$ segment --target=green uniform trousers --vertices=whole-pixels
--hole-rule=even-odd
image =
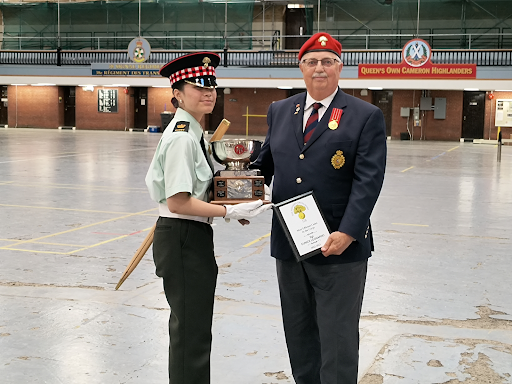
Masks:
[[[214,256],[213,241],[213,233],[211,225],[195,221],[175,218],[160,217],[157,222],[154,238],[153,249],[153,255],[156,267],[156,274],[163,278],[164,291],[171,310],[169,322],[169,384],[210,384],[210,357],[212,336],[211,332],[215,289],[218,270]]]

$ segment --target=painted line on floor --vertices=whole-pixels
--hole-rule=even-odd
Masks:
[[[414,166],[412,166],[408,168],[401,171],[400,172],[402,173],[414,168]]]
[[[94,213],[101,213],[110,214],[123,215],[130,214],[127,212],[108,211],[94,210],[75,209],[69,208],[48,207],[40,206],[19,205],[5,204],[0,204],[0,207],[13,207],[17,208],[40,209],[52,210],[69,211],[83,212]],[[150,216],[155,216],[156,218],[155,214],[145,214],[143,215]],[[156,208],[152,210],[156,210],[158,208]]]
[[[154,148],[148,148],[142,148],[126,150],[121,150],[109,152],[96,152],[78,153],[66,155],[49,156],[45,156],[36,158],[30,158],[14,160],[4,161],[0,161],[0,164],[13,163],[17,162],[32,161],[61,158],[82,156],[97,155],[113,154],[125,152],[144,151],[150,150],[154,152]]]
[[[434,160],[446,154],[446,152],[444,152],[440,154],[430,159],[430,160]]]
[[[429,225],[416,224],[404,223],[392,223],[392,225],[396,225],[409,226],[426,227],[429,227]]]
[[[120,236],[101,242],[95,244],[71,251],[66,254],[72,254],[95,247],[114,241],[131,236],[140,233],[149,231],[149,230],[154,227],[151,227],[144,229],[133,233]]]
[[[81,247],[84,245],[82,244],[69,244],[61,243],[43,242],[33,242],[33,244],[53,245],[59,246],[72,247]]]
[[[9,250],[12,251],[19,251],[26,252],[39,253],[50,254],[65,255],[69,255],[69,253],[67,252],[62,252],[46,251],[32,250],[26,249],[8,248],[0,248],[0,250],[3,249]]]
[[[269,237],[271,234],[272,233],[267,233],[269,234],[264,235],[249,243],[243,246],[244,247],[248,247],[260,241],[265,238]]]
[[[110,219],[76,228],[61,232],[44,236],[30,240],[20,241],[16,244],[0,247],[0,249],[10,249],[10,247],[15,246],[26,243],[32,243],[44,239],[76,231],[95,226],[102,224],[119,220],[124,219],[130,217],[137,216],[154,210],[156,209],[147,210],[143,211],[137,213],[129,214],[115,218]]]
[[[14,181],[10,181],[6,182],[0,182],[0,185],[4,185],[14,183]]]
[[[53,245],[59,246],[76,247],[81,247],[84,245],[82,244],[69,244],[61,243],[43,242],[33,242],[33,244]],[[0,239],[0,241],[14,242],[18,242],[21,240],[9,239]]]
[[[132,192],[139,193],[147,193],[147,190],[142,189],[138,190],[120,189],[116,189],[112,188],[110,189],[99,187],[92,187],[86,188],[78,186],[79,187],[64,186],[60,186],[48,184],[40,184],[36,186],[39,188],[68,189],[71,190],[81,190],[94,191],[109,192],[128,193]],[[8,186],[21,187],[33,187],[36,185],[26,183],[20,184],[22,183],[12,183]]]
[[[447,152],[451,152],[451,151],[456,149],[460,147],[461,146],[457,146],[448,150],[447,151]]]
[[[56,183],[39,183],[27,182],[23,182],[23,185],[36,186],[51,186],[72,187],[91,188],[104,189],[108,190],[112,187],[101,186],[88,184],[78,184]],[[142,188],[126,187],[125,190],[143,191],[147,191],[147,188]],[[6,181],[6,183],[16,183],[15,179],[12,181]]]
[[[130,235],[124,235],[122,236],[121,236],[104,241],[93,245],[88,246],[73,250],[67,253],[68,254],[72,254],[85,250],[95,247],[105,244],[124,238],[128,237]]]
[[[153,227],[151,227],[126,235],[121,236],[102,242],[88,246],[68,244],[57,243],[41,242],[32,242],[32,244],[40,244],[51,245],[75,247],[81,247],[81,248],[66,252],[47,251],[33,250],[29,249],[7,248],[0,248],[1,249],[12,250],[26,252],[40,253],[62,255],[70,255],[79,251],[85,250],[91,248],[107,243],[140,233],[149,231]],[[16,240],[6,240],[9,241],[18,241]],[[0,239],[1,242],[4,239]]]

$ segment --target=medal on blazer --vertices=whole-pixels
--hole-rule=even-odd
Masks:
[[[331,158],[331,162],[332,166],[336,169],[340,169],[345,163],[345,158],[343,154],[343,151],[339,150],[337,150],[335,155]]]
[[[334,130],[338,128],[340,119],[343,113],[343,110],[338,108],[333,108],[329,121],[328,126],[331,130]]]
[[[297,104],[296,107],[295,114],[294,112],[295,115],[299,113],[300,109],[300,104]]]

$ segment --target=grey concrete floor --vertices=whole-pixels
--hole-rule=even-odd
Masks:
[[[162,384],[167,382],[167,325],[169,310],[149,252],[118,292],[113,289],[132,256],[155,221],[157,212],[145,189],[144,177],[160,134],[148,133],[0,129],[0,383],[103,384]],[[377,249],[370,261],[361,325],[360,383],[512,383],[512,224],[512,147],[503,147],[502,163],[496,163],[496,146],[452,142],[390,142],[385,184],[372,218]],[[213,333],[212,384],[278,384],[293,383],[284,342],[274,262],[269,253],[270,212],[266,212],[244,228],[237,223],[214,222],[216,255],[219,269]]]

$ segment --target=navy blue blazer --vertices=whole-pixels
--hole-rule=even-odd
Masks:
[[[268,185],[274,176],[272,195],[272,203],[278,203],[301,194],[313,190],[331,230],[344,232],[356,239],[341,255],[332,255],[327,258],[320,254],[306,260],[318,264],[344,263],[368,259],[373,249],[373,241],[370,223],[370,216],[379,195],[383,183],[386,158],[386,133],[384,116],[378,107],[339,91],[319,122],[307,145],[303,145],[303,117],[306,93],[302,93],[271,104],[268,111],[267,122],[269,127],[267,135],[258,158],[250,167],[261,170]],[[277,218],[274,215],[272,223],[271,246],[271,255],[279,260],[293,259],[293,251]],[[333,108],[338,108],[343,110],[338,128],[334,130],[327,128]],[[345,162],[339,169],[335,168],[332,161],[338,150],[342,152]],[[299,113],[295,114],[298,104],[300,108]]]

